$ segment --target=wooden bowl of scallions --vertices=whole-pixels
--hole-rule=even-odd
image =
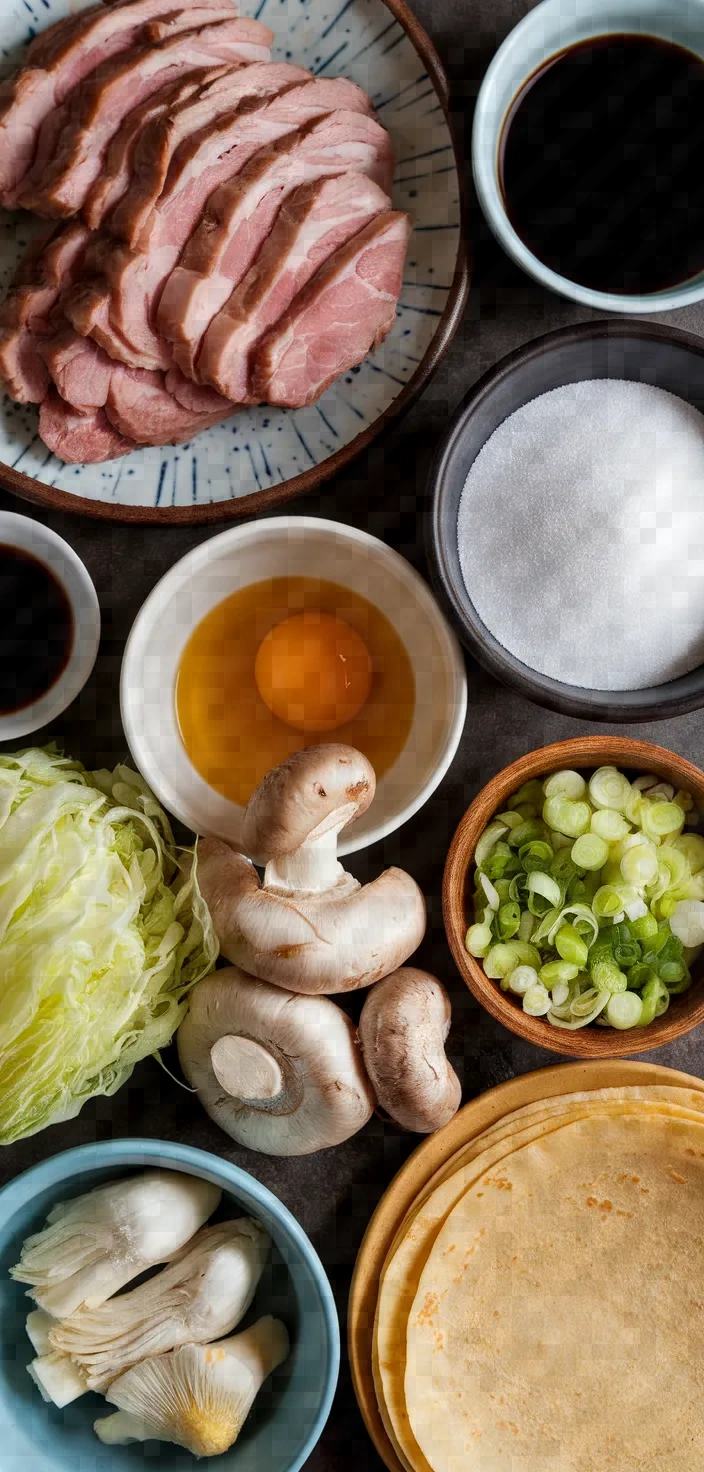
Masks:
[[[443,894],[445,928],[452,953],[464,981],[484,1008],[514,1033],[552,1052],[586,1058],[623,1056],[662,1047],[704,1020],[704,771],[660,746],[625,738],[594,736],[561,742],[533,751],[499,773],[484,787],[465,814],[453,838],[445,868]]]

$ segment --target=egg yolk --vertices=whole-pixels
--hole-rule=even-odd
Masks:
[[[354,719],[368,699],[372,678],[372,667],[369,652],[361,637],[345,622],[332,614],[307,611],[290,617],[270,630],[257,651],[255,665],[255,679],[260,695],[273,714],[291,727],[304,732],[324,732],[336,729]]]

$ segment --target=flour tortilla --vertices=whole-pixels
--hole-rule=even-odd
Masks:
[[[408,1320],[405,1396],[413,1434],[432,1472],[693,1472],[704,1465],[704,1121],[641,1111],[579,1118],[512,1153],[467,1190],[447,1217],[429,1252]]]
[[[434,1241],[450,1211],[478,1177],[515,1150],[574,1119],[598,1112],[619,1112],[625,1108],[653,1112],[664,1111],[695,1120],[704,1113],[704,1093],[684,1088],[638,1086],[627,1088],[580,1092],[530,1104],[505,1117],[457,1151],[432,1177],[403,1222],[389,1252],[381,1275],[372,1346],[372,1369],[380,1414],[389,1438],[405,1472],[431,1472],[412,1432],[405,1401],[406,1335],[407,1321],[421,1274]]]

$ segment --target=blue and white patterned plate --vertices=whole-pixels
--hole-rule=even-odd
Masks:
[[[239,11],[261,17],[275,33],[274,57],[295,61],[317,75],[345,75],[367,90],[392,138],[397,161],[393,204],[411,213],[414,228],[395,326],[383,344],[359,367],[332,386],[315,406],[294,412],[264,407],[248,409],[183,446],[143,449],[103,466],[66,466],[49,453],[38,436],[36,410],[18,407],[0,397],[0,481],[21,494],[92,514],[127,520],[210,521],[252,512],[313,487],[336,470],[374,436],[388,412],[403,407],[424,384],[452,336],[463,307],[468,283],[462,241],[460,177],[444,107],[444,78],[429,41],[401,0],[243,0]],[[85,7],[89,0],[2,0],[0,54],[8,69],[21,59],[23,44],[47,25]],[[34,225],[31,217],[0,212],[0,290],[5,291]]]

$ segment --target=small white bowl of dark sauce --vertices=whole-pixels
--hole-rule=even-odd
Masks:
[[[704,127],[704,0],[543,0],[513,29],[494,57],[482,82],[475,113],[472,146],[473,172],[480,205],[501,246],[525,271],[549,289],[593,308],[640,314],[675,309],[704,298],[704,175],[700,165]]]
[[[100,635],[99,601],[87,569],[68,543],[44,525],[29,518],[4,511],[0,513],[0,741],[21,738],[47,725],[67,708],[83,688],[95,663]]]

